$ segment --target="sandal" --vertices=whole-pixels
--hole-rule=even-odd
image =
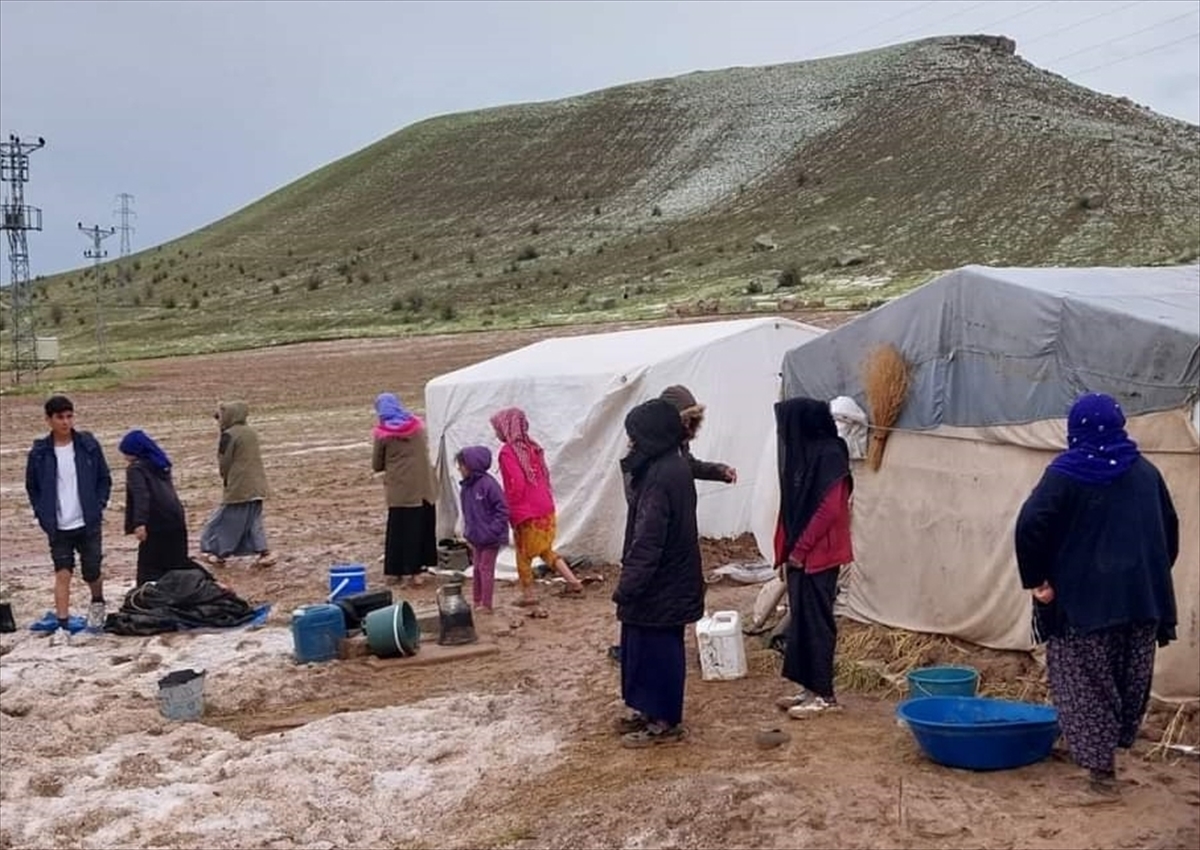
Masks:
[[[626,748],[644,748],[662,744],[679,743],[686,738],[686,731],[682,724],[667,726],[654,723],[650,723],[640,730],[622,735],[622,746]]]
[[[562,598],[572,598],[576,599],[583,598],[585,593],[583,585],[581,584],[577,587],[568,585],[559,592],[558,596]]]

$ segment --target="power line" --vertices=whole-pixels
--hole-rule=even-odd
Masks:
[[[941,19],[934,27],[939,27],[947,21],[964,15],[976,9],[989,4],[987,0],[983,0],[970,6],[953,13]],[[923,26],[893,37],[891,41],[895,42],[920,33],[928,29],[928,27]]]
[[[820,46],[813,51],[818,56],[830,48],[842,44],[866,33],[874,30],[924,8],[933,5],[938,0],[928,0],[913,7],[907,8],[903,11],[882,20],[864,29],[859,29],[845,36]]]
[[[1135,2],[1129,3],[1116,9],[1111,9],[1089,17],[1066,26],[1049,32],[1027,41],[1022,42],[1021,47],[1026,48],[1030,45],[1055,35],[1065,33],[1091,22],[1120,12],[1146,2],[1146,0],[1135,0]]]
[[[1051,60],[1045,64],[1052,65],[1105,46],[1116,43],[1153,30],[1165,25],[1197,14],[1197,10],[1192,10],[1186,13],[1162,20],[1154,24],[1078,50]]]
[[[978,28],[980,32],[987,32],[993,28],[1011,21],[1017,18],[1022,17],[1040,8],[1050,5],[1054,0],[1044,0],[1044,2],[1037,3],[1030,7],[1020,12],[1005,17]]]
[[[1200,37],[1200,32],[1193,32],[1184,37],[1150,47],[1144,50],[1079,71],[1072,72],[1069,76],[1081,76],[1088,73],[1122,63],[1135,58]]]
[[[120,247],[120,257],[127,257],[131,252],[131,242],[130,235],[137,230],[130,222],[131,218],[136,218],[136,214],[132,209],[133,195],[124,192],[117,195],[116,199],[120,204],[119,208],[114,211],[114,215],[119,216],[120,224],[118,228],[121,234]]]

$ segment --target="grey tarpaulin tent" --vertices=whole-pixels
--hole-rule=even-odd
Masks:
[[[1159,655],[1155,692],[1170,699],[1200,697],[1200,440],[1197,435],[1200,388],[1200,267],[1000,269],[970,266],[952,272],[787,353],[782,366],[784,395],[823,398],[849,394],[868,410],[860,380],[861,361],[875,343],[896,344],[913,369],[912,388],[878,473],[858,466],[854,524],[856,563],[845,598],[846,613],[856,618],[928,632],[946,633],[998,648],[1028,648],[1029,600],[1019,585],[1012,550],[1012,527],[1018,508],[1054,454],[1065,446],[1065,414],[1076,397],[1086,391],[1106,392],[1118,398],[1130,419],[1130,432],[1167,479],[1181,516],[1182,552],[1175,568],[1181,639]]]

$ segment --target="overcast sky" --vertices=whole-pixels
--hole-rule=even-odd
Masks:
[[[135,195],[134,251],[189,233],[328,163],[426,117],[503,104],[556,99],[633,81],[736,66],[770,65],[860,50],[937,34],[989,32],[1015,38],[1020,56],[1091,88],[1128,97],[1174,117],[1200,124],[1200,3],[1195,0],[1050,0],[811,2],[732,0],[596,2],[367,2],[308,0],[73,2],[65,0],[0,0],[0,136],[45,137],[48,146],[32,155],[25,202],[44,209],[44,232],[29,234],[31,270],[35,276],[81,266],[87,242],[75,224],[114,226],[118,192]],[[119,235],[104,242],[112,257],[118,254]],[[11,280],[5,245],[0,280]]]

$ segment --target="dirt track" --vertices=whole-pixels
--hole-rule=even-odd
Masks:
[[[650,751],[622,751],[608,727],[619,706],[617,674],[603,652],[614,636],[609,577],[579,601],[548,596],[549,620],[531,621],[507,604],[516,592],[501,587],[496,616],[478,623],[484,640],[498,643],[500,653],[471,661],[412,669],[366,659],[300,668],[271,653],[279,632],[244,633],[227,641],[231,659],[210,669],[208,727],[166,725],[137,676],[154,675],[190,637],[180,634],[152,641],[106,637],[94,651],[103,666],[48,685],[55,667],[26,631],[0,640],[7,675],[0,693],[0,847],[56,846],[225,847],[405,846],[412,847],[777,847],[1175,848],[1200,846],[1200,771],[1195,760],[1167,764],[1143,758],[1152,742],[1142,741],[1122,766],[1128,784],[1121,802],[1097,806],[1084,791],[1076,769],[1059,757],[1018,771],[973,775],[925,762],[894,718],[894,701],[848,694],[843,715],[788,722],[771,704],[782,691],[774,654],[749,641],[751,676],[731,683],[701,682],[692,645],[686,716],[693,734],[687,744]],[[223,575],[248,600],[273,602],[272,625],[285,626],[292,607],[321,598],[331,562],[366,562],[378,585],[383,500],[369,472],[371,401],[384,388],[417,405],[428,378],[548,335],[534,331],[421,339],[324,343],[242,353],[129,364],[130,378],[116,391],[74,394],[80,427],[95,431],[115,465],[117,438],[128,427],[145,427],[173,454],[194,537],[218,495],[211,410],[217,398],[245,398],[262,437],[274,494],[266,510],[267,529],[282,561],[269,572],[233,565]],[[21,486],[25,451],[42,429],[39,397],[4,397],[0,411],[0,530],[3,582],[22,626],[48,608],[50,583],[43,536],[32,523]],[[388,791],[346,767],[304,787],[307,755],[299,751],[261,782],[249,778],[266,751],[324,724],[365,724],[354,745],[421,759],[428,776],[440,778],[419,795]],[[171,789],[178,766],[238,756],[246,757],[206,794],[226,794],[221,813],[259,808],[274,820],[251,831],[213,831],[214,811],[193,800],[165,822],[151,819],[147,802],[121,809],[83,802],[97,776],[122,789]],[[110,601],[133,579],[134,544],[121,534],[122,511],[115,505],[106,521]],[[724,583],[711,586],[711,607],[749,609],[755,589]],[[340,786],[362,794],[362,824],[331,813]],[[707,543],[707,567],[749,556],[744,544]],[[753,748],[755,731],[783,725],[793,740],[775,751]],[[97,760],[105,753],[126,753],[113,774]],[[427,587],[405,598],[428,603],[434,593]],[[112,834],[114,818],[140,825]]]

